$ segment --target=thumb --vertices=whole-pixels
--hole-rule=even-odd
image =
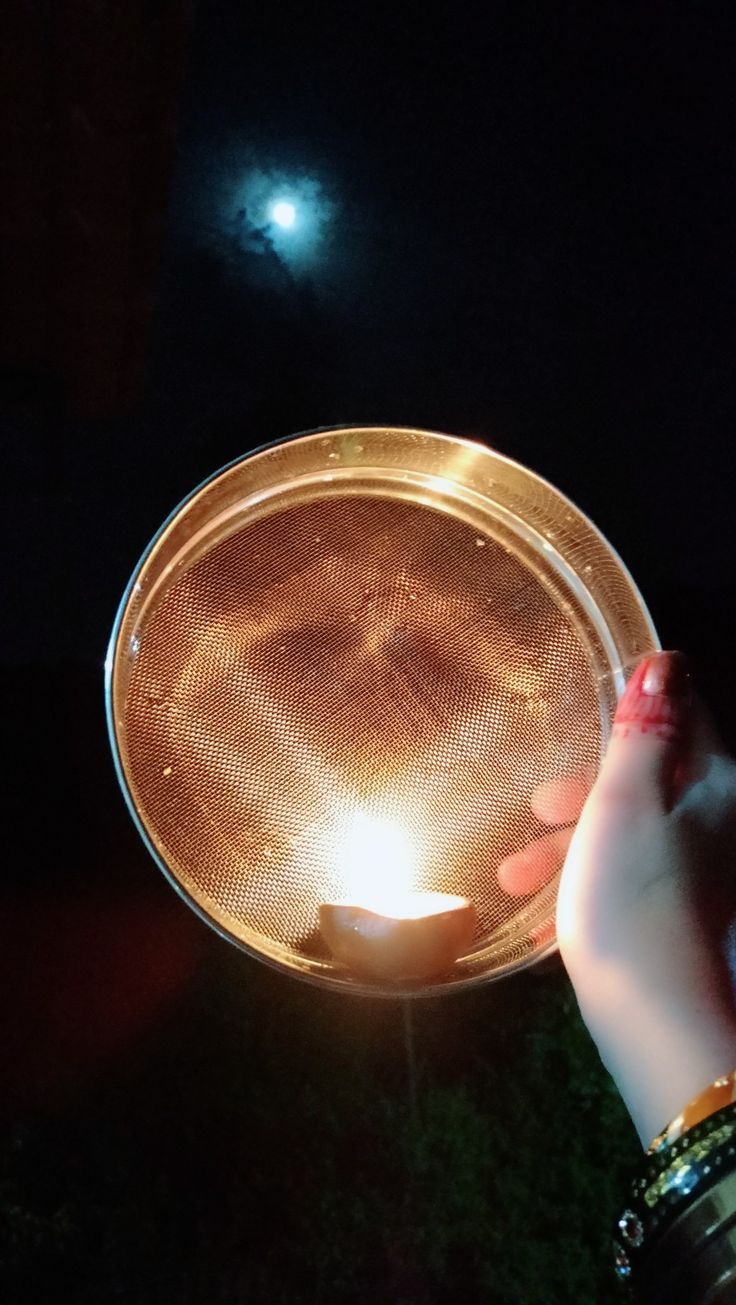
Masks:
[[[669,651],[648,656],[638,665],[627,685],[615,714],[612,735],[596,786],[596,799],[635,808],[656,806],[667,810],[672,803],[685,757],[690,747],[692,732],[692,700],[691,679],[686,659],[681,652]]]

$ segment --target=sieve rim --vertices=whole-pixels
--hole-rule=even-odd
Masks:
[[[162,522],[139,557],[118,604],[105,657],[104,672],[105,716],[115,772],[127,807],[147,851],[182,900],[213,931],[251,957],[282,973],[290,973],[318,987],[336,989],[359,996],[395,998],[440,995],[495,981],[539,964],[559,951],[555,936],[531,955],[508,961],[489,972],[444,977],[435,984],[379,986],[333,972],[326,964],[324,975],[299,960],[290,949],[274,944],[274,951],[284,951],[284,961],[247,943],[202,906],[170,868],[141,816],[126,776],[115,719],[114,686],[122,629],[141,574],[167,531],[191,503],[221,477],[259,455],[287,445],[332,434],[363,435],[395,433],[422,437],[490,455],[495,461],[517,472],[527,481],[549,492],[558,503],[576,515],[604,548],[627,585],[652,651],[662,648],[653,619],[630,570],[605,534],[574,501],[545,477],[476,437],[457,436],[421,427],[387,424],[340,423],[311,429],[270,440],[234,458],[208,475],[181,499]],[[621,696],[627,664],[612,669],[617,697]]]

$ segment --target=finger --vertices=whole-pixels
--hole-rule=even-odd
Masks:
[[[531,843],[519,852],[513,854],[500,863],[497,872],[500,885],[505,892],[513,896],[532,894],[549,882],[561,866],[572,838],[573,828],[568,828],[555,831]]]
[[[676,771],[689,751],[692,697],[689,674],[683,654],[676,652],[663,652],[644,659],[635,670],[618,705],[611,739],[594,792],[597,800],[608,799],[635,808],[670,807]]]
[[[534,814],[544,823],[550,825],[571,823],[578,818],[592,785],[592,776],[577,775],[540,784],[532,794],[531,803]]]

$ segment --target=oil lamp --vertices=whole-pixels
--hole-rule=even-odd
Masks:
[[[350,821],[344,838],[339,842],[336,858],[345,892],[341,899],[321,904],[319,912],[320,930],[334,957],[356,973],[386,980],[421,980],[446,972],[470,944],[475,928],[475,910],[471,901],[463,896],[415,889],[416,857],[410,837],[398,823],[357,810]]]

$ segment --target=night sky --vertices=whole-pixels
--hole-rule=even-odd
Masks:
[[[10,1014],[10,1112],[69,1110],[107,1076],[144,1025],[148,1038],[171,999],[186,1009],[186,987],[206,945],[139,846],[116,789],[103,726],[101,668],[117,604],[139,554],[176,502],[220,465],[272,439],[336,423],[406,424],[478,438],[550,479],[591,517],[623,557],[644,595],[666,646],[686,647],[729,741],[736,744],[736,715],[729,634],[736,584],[734,301],[736,288],[735,20],[731,6],[525,5],[377,7],[201,3],[187,27],[182,4],[162,5],[186,47],[179,92],[172,78],[158,172],[127,175],[125,210],[108,217],[98,266],[92,231],[85,285],[106,285],[107,249],[121,249],[140,272],[142,367],[127,390],[69,382],[71,347],[33,344],[59,307],[32,273],[29,246],[41,189],[56,231],[55,186],[16,191],[5,246],[9,268],[27,268],[22,296],[29,346],[5,334],[0,407],[8,455],[2,489],[8,538],[3,658],[12,799],[3,930],[7,973],[23,997]],[[103,42],[63,3],[69,48],[52,26],[52,68],[77,41],[91,80],[119,77],[132,104],[150,105],[166,57],[165,30],[130,82],[114,46],[127,19]],[[46,38],[32,33],[23,42],[17,85],[49,80]],[[151,961],[135,1005],[126,995],[130,938]],[[267,206],[284,197],[296,205],[295,229],[278,232]],[[89,179],[63,168],[67,208]],[[129,43],[149,40],[146,21],[130,18]],[[89,984],[100,993],[97,1012],[78,1013]],[[156,220],[147,221],[146,203],[158,184]],[[97,162],[102,188],[121,181]],[[135,253],[142,227],[148,231],[146,260]],[[102,152],[108,128],[91,122]],[[107,371],[119,365],[112,333]],[[165,965],[151,939],[164,936]],[[77,974],[69,958],[88,956]]]
[[[66,545],[48,560],[47,503],[19,522],[34,583],[55,600],[26,604],[5,648],[10,660],[65,655],[89,664],[100,658],[119,593],[143,545],[178,498],[223,462],[269,439],[337,422],[400,422],[478,437],[550,478],[590,515],[628,561],[667,639],[708,644],[703,621],[718,620],[733,590],[735,549],[729,462],[733,424],[734,142],[733,23],[658,5],[634,16],[616,7],[559,6],[545,15],[519,5],[492,7],[483,18],[345,9],[325,17],[293,4],[259,10],[216,3],[195,16],[178,115],[176,161],[162,261],[152,284],[154,315],[144,383],[127,414],[93,429],[70,422],[48,448],[16,435],[19,489],[43,494],[51,453],[55,524]],[[255,171],[273,188],[316,193],[328,214],[314,247],[295,269],[267,238],[244,240],[241,197]],[[685,588],[702,608],[695,631],[676,628]]]

